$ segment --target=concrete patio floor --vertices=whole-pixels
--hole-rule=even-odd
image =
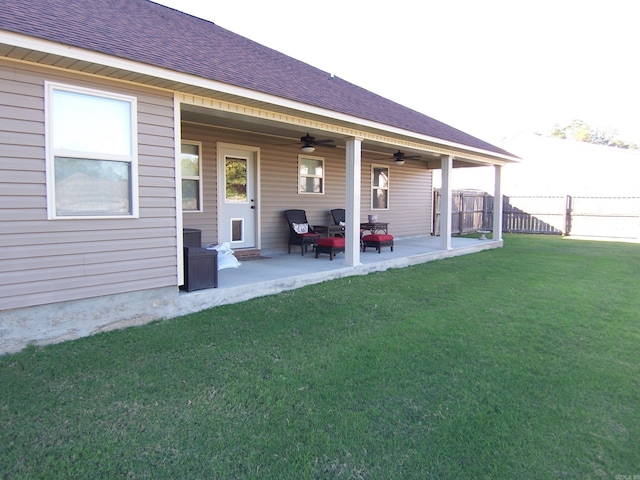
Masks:
[[[380,254],[371,248],[360,254],[361,266],[345,266],[344,254],[338,254],[331,262],[328,254],[321,254],[316,260],[314,252],[308,250],[303,257],[298,249],[293,246],[291,254],[284,253],[268,254],[259,259],[243,261],[239,267],[219,270],[219,288],[180,293],[178,309],[184,312],[193,312],[215,306],[240,302],[261,296],[274,294],[329,280],[414,265],[445,258],[476,253],[487,249],[500,248],[503,244],[502,240],[498,241],[453,237],[450,250],[442,250],[439,237],[423,236],[395,239],[393,252],[388,248],[384,248]]]

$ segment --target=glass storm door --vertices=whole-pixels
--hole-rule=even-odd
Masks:
[[[253,248],[257,246],[256,235],[256,201],[255,197],[256,159],[256,153],[251,150],[230,149],[222,147],[221,152],[221,174],[222,182],[219,243],[229,242],[232,249],[247,248]]]

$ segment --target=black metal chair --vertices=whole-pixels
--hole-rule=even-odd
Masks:
[[[292,245],[299,245],[301,248],[301,253],[303,256],[309,245],[315,246],[321,235],[315,232],[309,224],[304,210],[296,209],[290,209],[284,211],[289,227],[288,253],[290,254]]]

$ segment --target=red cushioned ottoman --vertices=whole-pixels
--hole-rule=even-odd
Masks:
[[[381,253],[381,248],[385,246],[390,246],[393,253],[393,236],[388,234],[371,234],[363,236],[361,240],[362,246],[362,252],[365,252],[367,247],[373,247],[377,249],[378,253]]]
[[[316,252],[315,256],[318,258],[319,253],[328,253],[330,256],[330,260],[333,260],[334,255],[339,252],[344,252],[345,248],[345,238],[341,237],[322,237],[317,240],[316,247]]]

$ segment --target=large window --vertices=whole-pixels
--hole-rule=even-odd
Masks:
[[[389,168],[385,166],[372,165],[372,209],[389,209]]]
[[[137,157],[136,98],[46,82],[47,175],[48,203],[49,218],[69,218],[138,216],[137,190]]]
[[[183,142],[181,146],[182,203],[182,207],[183,211],[202,211],[202,191],[201,170],[202,166],[201,157],[201,144],[196,142]]]
[[[322,158],[305,156],[299,155],[299,176],[298,189],[299,193],[324,194],[324,159]]]

